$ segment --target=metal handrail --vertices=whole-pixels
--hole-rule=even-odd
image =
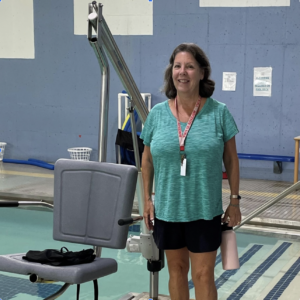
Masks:
[[[44,200],[36,201],[24,201],[6,200],[0,200],[0,207],[12,207],[29,206],[40,207],[44,207],[48,208],[52,210],[54,209],[54,205],[43,201]]]
[[[270,200],[266,203],[254,211],[250,214],[244,219],[242,221],[240,224],[234,227],[234,230],[236,230],[263,212],[267,209],[272,206],[283,198],[285,197],[292,192],[300,188],[300,181],[297,182],[282,192],[277,196],[273,199]]]

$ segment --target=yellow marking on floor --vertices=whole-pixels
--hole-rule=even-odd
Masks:
[[[273,198],[277,197],[280,193],[273,193],[261,192],[249,191],[241,190],[240,193],[240,195],[244,196],[246,195],[251,196],[264,197]],[[285,197],[283,198],[285,199],[300,200],[300,196],[298,195],[289,195]],[[230,194],[230,190],[226,189],[222,189],[222,192]]]
[[[54,178],[54,175],[52,174],[33,173],[25,172],[16,171],[2,170],[0,173],[3,174],[11,175],[26,176],[32,177],[49,178]]]

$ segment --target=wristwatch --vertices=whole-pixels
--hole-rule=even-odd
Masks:
[[[232,199],[236,199],[240,200],[241,198],[241,196],[239,195],[230,195],[229,198]]]

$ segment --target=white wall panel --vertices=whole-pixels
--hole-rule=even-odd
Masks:
[[[257,7],[286,6],[290,6],[290,0],[199,0],[199,3],[200,7]]]
[[[2,0],[0,3],[0,58],[10,58],[33,59],[35,58],[34,38],[34,23],[33,4],[33,0]]]
[[[103,15],[113,35],[153,35],[153,2],[148,0],[101,0],[103,7]],[[88,3],[92,3],[92,0],[74,0],[74,35],[87,35],[87,25]]]

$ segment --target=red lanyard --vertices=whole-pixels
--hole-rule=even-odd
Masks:
[[[184,151],[184,149],[185,139],[187,135],[194,120],[196,114],[198,110],[201,103],[201,98],[200,96],[197,102],[189,119],[183,134],[182,133],[181,127],[178,116],[178,110],[177,101],[177,97],[175,97],[175,105],[176,109],[177,121],[178,135],[179,139],[180,151]]]

